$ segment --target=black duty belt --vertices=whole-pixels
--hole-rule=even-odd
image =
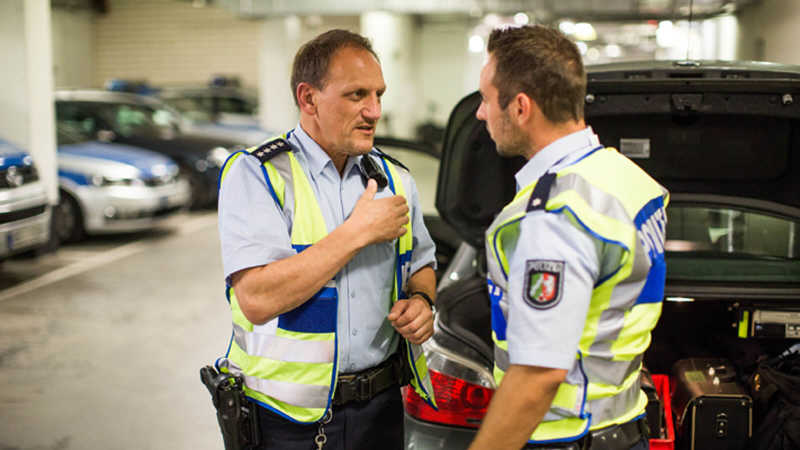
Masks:
[[[575,441],[555,444],[545,444],[539,445],[529,444],[524,448],[543,450],[551,449],[566,450],[612,450],[629,449],[643,439],[649,436],[648,426],[645,419],[640,419],[622,424],[591,431],[582,438]]]
[[[400,353],[395,353],[385,361],[375,367],[351,374],[339,374],[333,398],[333,405],[342,405],[352,402],[365,402],[391,387],[406,384],[402,357]]]

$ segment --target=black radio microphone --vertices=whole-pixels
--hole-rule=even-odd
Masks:
[[[375,180],[377,184],[378,190],[381,190],[388,185],[388,179],[383,171],[369,155],[363,155],[361,159],[362,179],[365,186],[370,178]]]

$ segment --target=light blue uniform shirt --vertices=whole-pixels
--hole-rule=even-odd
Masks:
[[[598,252],[598,243],[587,234],[573,226],[566,215],[537,210],[527,213],[520,224],[520,237],[509,263],[508,301],[509,305],[507,335],[509,357],[512,364],[539,366],[552,368],[569,369],[573,366],[589,305],[593,287],[599,271]],[[587,128],[563,137],[537,152],[515,176],[518,190],[536,181],[547,172],[554,172],[573,163],[601,145],[591,128]],[[565,262],[561,298],[556,305],[548,309],[537,309],[529,306],[523,297],[525,293],[526,261],[539,259]]]
[[[374,244],[363,248],[335,277],[339,299],[337,320],[340,372],[347,373],[362,370],[377,365],[398,348],[399,336],[386,318],[390,309],[396,255],[395,241]],[[286,217],[273,199],[266,184],[259,159],[248,156],[238,158],[229,169],[219,195],[219,226],[224,272],[227,280],[234,273],[243,269],[265,265],[297,254],[291,246],[292,217]],[[298,150],[294,153],[308,177],[318,201],[329,232],[341,225],[350,214],[365,188],[361,177],[360,156],[349,156],[341,177],[325,151],[298,126],[289,134],[288,141]],[[416,185],[405,186],[409,201],[414,238],[411,262],[411,274],[428,265],[435,267],[435,247],[423,222]],[[375,199],[393,195],[388,186],[376,194]]]

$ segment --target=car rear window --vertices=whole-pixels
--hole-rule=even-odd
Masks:
[[[754,282],[800,282],[800,219],[750,209],[727,206],[701,205],[672,205],[667,209],[668,219],[666,242],[668,279],[677,280]]]

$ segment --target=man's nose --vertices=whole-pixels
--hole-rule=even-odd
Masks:
[[[485,117],[484,104],[482,101],[476,113],[476,117],[478,120],[485,121]]]
[[[363,108],[362,113],[363,117],[367,120],[373,121],[377,121],[381,116],[381,106],[380,99],[376,96],[369,98]]]

